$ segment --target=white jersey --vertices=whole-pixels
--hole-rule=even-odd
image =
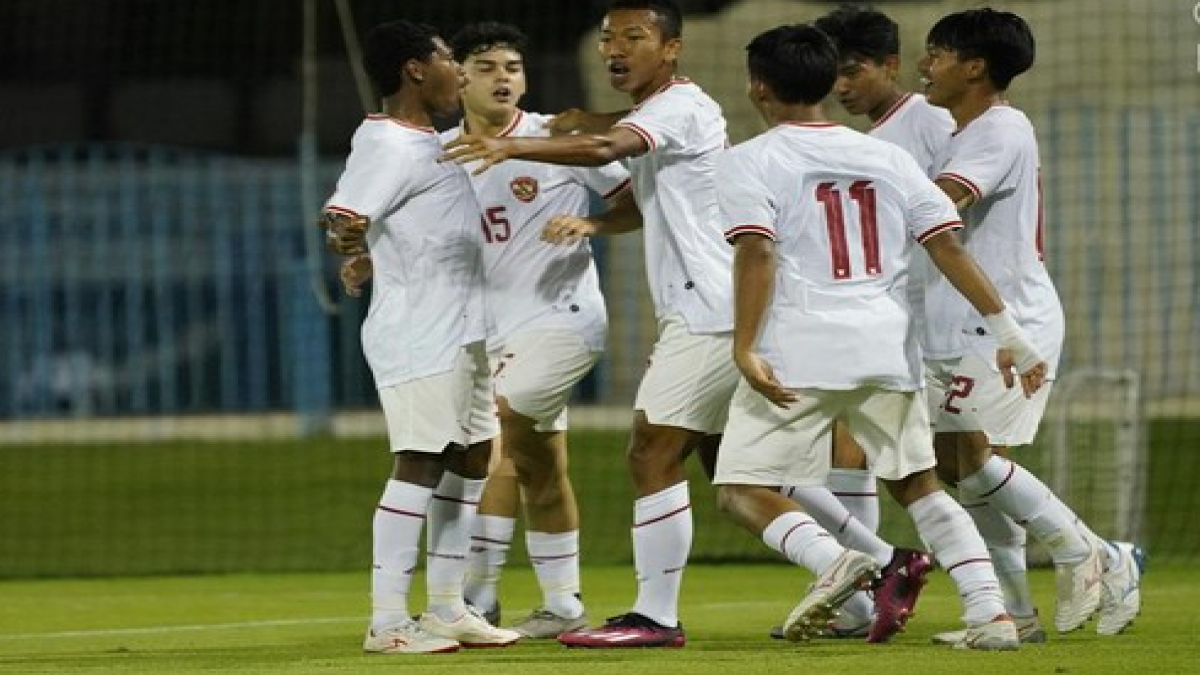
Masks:
[[[564,166],[511,159],[470,178],[482,211],[483,255],[489,312],[495,326],[495,339],[502,341],[518,330],[566,329],[579,334],[593,351],[603,350],[607,324],[607,314],[590,245],[586,239],[570,245],[552,245],[540,240],[542,225],[553,216],[561,214],[586,215],[590,210],[591,191],[607,198],[621,191],[628,184],[629,172],[617,162],[598,168]],[[517,111],[510,125],[499,136],[548,136],[545,124],[550,116]],[[464,132],[460,126],[442,133],[444,143],[459,137]]]
[[[1003,104],[990,108],[954,135],[938,161],[938,177],[952,180],[969,189],[977,201],[963,211],[963,242],[990,278],[1018,322],[1046,360],[1052,372],[1056,369],[1064,340],[1065,321],[1060,300],[1042,259],[1042,219],[1038,148],[1033,126],[1023,112]],[[991,348],[983,318],[943,279],[926,295],[929,320],[947,329],[940,332],[939,344],[931,346],[935,358],[959,356],[968,342],[979,342],[981,348]]]
[[[911,154],[928,177],[933,178],[936,173],[934,163],[953,133],[955,125],[953,118],[946,109],[929,104],[923,94],[907,93],[874,123],[868,133],[872,136],[896,144]]]
[[[326,210],[370,217],[367,244],[375,266],[369,312],[362,325],[362,347],[378,388],[388,387],[452,370],[464,344],[482,339],[482,273],[478,206],[465,170],[454,163],[437,161],[444,151],[434,128],[411,126],[384,115],[372,115],[362,122],[352,138],[352,149]]]
[[[958,216],[950,199],[925,176],[913,158],[898,147],[835,124],[816,124],[783,124],[730,150],[718,161],[717,182],[722,216],[728,238],[755,232],[775,239],[778,264],[774,295],[755,347],[785,387],[842,390],[868,386],[911,392],[922,387],[920,355],[907,301],[907,270],[914,245],[958,225]]]
[[[713,173],[715,159],[727,146],[726,125],[719,105],[691,81],[676,77],[633,109],[616,126],[630,129],[643,138],[649,149],[642,155],[624,160],[631,171],[633,191],[643,217],[646,267],[651,294],[659,320],[676,313],[682,315],[691,333],[718,333],[732,330],[731,249],[722,239]]]
[[[953,118],[946,109],[929,104],[923,94],[907,93],[876,121],[868,132],[871,136],[896,144],[913,156],[923,171],[932,179],[936,171],[934,164],[941,151],[949,142],[955,126]],[[926,287],[942,276],[922,248],[915,252],[910,262],[909,274],[910,302],[919,342],[925,352],[938,343],[936,332],[944,330],[926,320],[925,300]]]

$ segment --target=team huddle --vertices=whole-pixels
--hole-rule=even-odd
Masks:
[[[1066,326],[1061,304],[1043,260],[1038,148],[1030,120],[1004,100],[1008,85],[1034,63],[1034,38],[1015,14],[982,8],[944,16],[929,31],[920,65],[924,93],[905,92],[897,82],[900,31],[890,17],[870,9],[845,5],[810,24],[784,25],[755,36],[746,47],[747,94],[769,130],[730,148],[720,105],[677,71],[683,32],[681,12],[671,0],[614,0],[602,21],[599,50],[612,87],[630,96],[630,110],[539,115],[517,107],[526,89],[521,31],[495,21],[468,25],[445,42],[432,27],[401,20],[381,25],[368,35],[362,60],[385,105],[362,123],[322,220],[330,248],[343,255],[341,282],[352,295],[373,284],[361,342],[380,394],[394,465],[373,520],[372,612],[363,650],[374,653],[432,653],[550,638],[572,648],[683,647],[678,600],[694,532],[685,460],[697,452],[723,512],[816,580],[772,636],[797,641],[834,637],[886,642],[903,629],[936,562],[952,579],[963,604],[963,628],[933,638],[960,649],[1009,650],[1048,639],[1025,577],[1028,534],[1048,550],[1056,572],[1055,630],[1070,633],[1094,617],[1100,635],[1120,634],[1140,612],[1141,549],[1099,537],[1034,475],[1007,457],[1009,448],[1032,443],[1055,379]],[[638,594],[629,611],[593,627],[582,600],[579,567],[579,516],[567,468],[568,399],[606,348],[607,312],[588,238],[640,231],[658,331],[634,404],[627,460],[636,493],[631,527]],[[499,582],[520,512],[542,604],[508,628],[500,627]],[[878,536],[877,479],[911,518],[928,552],[894,546]],[[873,123],[867,135],[827,121],[821,102],[831,95]],[[425,535],[427,609],[414,619],[407,599]],[[432,118],[462,112],[462,123],[439,135]]]

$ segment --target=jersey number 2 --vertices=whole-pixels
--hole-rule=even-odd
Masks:
[[[842,192],[836,183],[831,181],[818,184],[815,190],[815,197],[824,207],[826,225],[830,243],[832,274],[835,280],[851,279],[850,256],[848,249]],[[856,180],[849,185],[847,191],[850,199],[857,203],[866,276],[875,276],[881,274],[875,191],[869,180]]]

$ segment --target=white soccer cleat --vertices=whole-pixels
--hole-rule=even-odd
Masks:
[[[588,627],[588,620],[586,614],[573,618],[566,618],[544,608],[534,609],[531,614],[511,627],[512,630],[527,638],[540,639],[548,639],[557,638],[560,634],[578,631]]]
[[[408,620],[402,623],[375,630],[368,629],[363,646],[364,652],[383,654],[404,654],[445,653],[459,651],[460,645],[457,641],[436,636],[425,631],[414,621]]]
[[[1140,589],[1140,578],[1144,568],[1145,554],[1139,547],[1127,542],[1111,542],[1119,554],[1119,561],[1116,567],[1103,573],[1099,619],[1097,623],[1097,633],[1103,635],[1115,635],[1120,633],[1131,624],[1140,611],[1141,604]]]
[[[867,554],[847,549],[817,578],[806,597],[794,608],[783,625],[784,636],[791,641],[808,641],[824,632],[835,617],[837,608],[858,590],[869,588],[879,575],[879,564]]]
[[[453,621],[448,622],[441,619],[436,613],[426,612],[420,617],[420,627],[430,634],[455,641],[468,648],[505,647],[514,644],[520,639],[521,635],[515,631],[496,627],[490,624],[472,608],[468,607],[464,613]]]
[[[1029,616],[1013,616],[1012,618],[1017,630],[1019,642],[1023,644],[1046,643],[1047,635],[1036,613]],[[967,633],[966,629],[937,633],[932,638],[933,644],[950,645],[956,645],[964,641]]]
[[[1055,616],[1055,626],[1059,633],[1068,633],[1081,627],[1092,615],[1100,605],[1102,580],[1104,570],[1103,556],[1098,544],[1088,541],[1089,552],[1080,562],[1055,565],[1056,577],[1057,601]]]
[[[954,644],[954,649],[967,650],[994,651],[1009,651],[1019,649],[1020,641],[1015,623],[1007,614],[1003,614],[986,623],[968,627],[964,632],[961,640]]]

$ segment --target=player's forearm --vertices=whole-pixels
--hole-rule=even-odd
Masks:
[[[540,138],[525,137],[512,139],[507,152],[509,158],[572,166],[601,166],[622,158],[613,140],[605,136],[592,134],[575,135]]]
[[[767,238],[750,235],[740,235],[734,257],[733,273],[735,304],[735,314],[733,348],[735,356],[750,353],[757,341],[773,291],[776,263],[773,242]]]
[[[626,188],[622,193],[610,200],[608,210],[602,213],[592,217],[595,227],[594,235],[613,235],[622,234],[638,230],[643,227],[642,215],[635,202],[630,191]]]
[[[1004,302],[993,284],[971,254],[962,245],[957,235],[952,232],[945,232],[930,239],[925,245],[932,261],[951,283],[972,305],[980,314],[986,316],[1000,313],[1005,307]]]

